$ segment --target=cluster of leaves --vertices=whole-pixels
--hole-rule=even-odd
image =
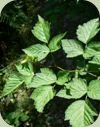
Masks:
[[[65,114],[65,120],[69,120],[71,125],[74,127],[84,127],[91,124],[94,120],[94,116],[98,115],[96,110],[92,104],[90,103],[91,99],[98,100],[99,102],[100,98],[100,80],[99,76],[100,68],[100,43],[96,41],[92,40],[100,30],[99,25],[100,25],[99,20],[100,19],[95,19],[88,21],[88,22],[78,26],[76,34],[77,34],[77,39],[62,39],[66,36],[66,32],[64,33],[59,34],[51,38],[50,26],[49,22],[44,20],[41,16],[38,16],[38,21],[35,25],[32,30],[33,35],[38,39],[39,43],[33,45],[25,49],[23,49],[23,53],[24,51],[26,57],[19,62],[15,65],[16,69],[10,74],[6,80],[6,82],[3,91],[1,95],[1,98],[8,95],[13,93],[19,86],[24,85],[25,85],[27,89],[29,89],[33,90],[29,98],[34,100],[34,105],[38,112],[43,112],[44,108],[48,102],[54,98],[56,96],[61,98],[76,100],[66,109]],[[53,67],[48,65],[48,68],[45,64],[49,55],[52,55],[59,50],[60,50],[66,54],[67,54],[66,58],[74,59],[74,61],[78,61],[75,70],[66,70],[60,67],[54,65]],[[93,65],[97,65],[97,69],[95,69],[95,72],[91,70],[93,70]],[[60,90],[56,89],[56,85],[60,87]],[[55,59],[54,56],[53,59]],[[37,69],[36,67],[37,64]]]
[[[26,112],[20,111],[18,108],[17,110],[8,114],[6,118],[6,122],[8,122],[9,124],[8,118],[10,121],[10,124],[16,124],[14,125],[19,126],[20,125],[20,121],[24,122],[25,121],[28,119],[29,119],[29,117]]]

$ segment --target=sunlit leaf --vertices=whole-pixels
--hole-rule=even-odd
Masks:
[[[51,52],[54,52],[60,49],[61,47],[61,41],[64,37],[66,34],[67,33],[64,33],[57,35],[51,39],[50,43],[49,44],[49,48]]]
[[[41,16],[38,16],[38,22],[36,24],[33,28],[32,32],[35,37],[39,40],[43,42],[48,43],[50,36],[50,26],[49,22],[45,21]]]
[[[76,79],[72,79],[74,80],[70,82],[70,94],[75,98],[80,98],[87,93],[87,84],[86,83],[83,79],[79,79],[75,78]]]
[[[35,88],[45,85],[49,85],[55,83],[57,78],[56,77],[56,76],[51,69],[47,68],[42,68],[40,73],[36,73],[36,75],[34,77],[32,83],[28,86],[30,87],[34,87]]]
[[[53,98],[55,94],[53,91],[53,90],[52,86],[43,86],[36,88],[33,92],[31,96],[31,97],[34,101],[35,108],[36,108],[38,112],[43,112],[45,106],[52,98],[53,100]]]
[[[34,59],[38,59],[36,60],[40,61],[46,57],[49,53],[49,48],[45,45],[40,44],[37,44],[33,45],[25,49],[22,50],[28,55],[28,56],[33,58]]]
[[[3,90],[2,96],[5,96],[11,93],[19,87],[23,82],[20,78],[17,73],[13,73],[13,75],[12,73],[6,81],[6,83]]]
[[[94,118],[93,117],[97,115],[96,111],[94,109],[92,105],[91,107],[91,104],[83,100],[79,100],[71,104],[65,112],[65,120],[69,120],[70,121],[70,125],[72,125],[74,127],[84,127],[88,126],[94,122]]]
[[[98,100],[100,100],[100,80],[94,80],[90,82],[88,89],[88,96],[93,99]]]
[[[64,89],[61,90],[55,95],[61,98],[69,99],[73,99],[74,97],[69,94],[68,95],[68,90]]]
[[[87,43],[98,33],[100,29],[98,28],[100,24],[99,23],[99,19],[98,18],[96,19],[91,20],[86,23],[82,24],[84,25],[79,25],[77,31],[77,38],[82,42],[86,44]]]
[[[66,56],[70,58],[71,57],[75,57],[83,54],[83,49],[81,43],[76,40],[69,39],[68,41],[68,39],[64,39],[63,41],[62,39],[62,45],[64,52],[68,55]]]

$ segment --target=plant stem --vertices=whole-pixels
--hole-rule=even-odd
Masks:
[[[94,74],[90,72],[87,73],[92,76],[97,78],[97,75]]]
[[[78,78],[78,70],[75,70],[75,78]]]

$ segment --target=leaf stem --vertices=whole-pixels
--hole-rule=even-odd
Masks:
[[[75,78],[78,78],[78,74],[79,74],[77,69],[76,71],[75,69]]]
[[[90,72],[87,73],[92,76],[97,78],[97,75],[94,74]]]

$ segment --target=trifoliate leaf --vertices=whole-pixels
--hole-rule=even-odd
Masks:
[[[72,125],[72,127],[84,127],[88,126],[94,122],[94,118],[93,117],[97,115],[96,111],[95,111],[93,106],[91,106],[90,102],[88,103],[89,102],[82,100],[78,100],[80,101],[77,101],[71,104],[65,112],[65,120],[69,120],[70,121],[70,125]]]
[[[2,96],[5,96],[11,93],[20,86],[23,82],[20,78],[17,73],[12,73],[6,81],[6,83],[3,90]]]
[[[82,42],[86,44],[87,43],[99,32],[99,27],[98,29],[99,25],[99,19],[98,18],[96,19],[91,20],[86,23],[82,24],[84,25],[79,25],[77,31],[77,38]]]
[[[41,71],[41,73],[36,73],[36,74],[33,78],[33,80],[31,84],[28,86],[31,87],[36,88],[41,86],[44,85],[49,85],[55,83],[57,78],[56,77],[56,76],[51,69],[47,68],[42,68]]]
[[[64,83],[68,81],[68,74],[70,74],[66,71],[59,71],[57,76],[58,78],[56,82],[58,85],[64,85]]]
[[[63,41],[62,39],[62,46],[65,53],[66,53],[68,58],[73,57],[75,57],[83,54],[83,49],[81,44],[79,44],[81,43],[76,40],[69,39],[68,41],[68,39],[64,39]]]
[[[53,91],[53,90],[52,86],[43,86],[36,88],[33,92],[31,96],[31,97],[34,101],[35,107],[36,108],[38,112],[43,112],[45,106],[52,98],[53,100],[53,98],[55,94]]]
[[[22,50],[28,55],[28,56],[33,58],[34,59],[38,59],[36,60],[40,61],[46,57],[49,53],[49,48],[45,45],[40,44],[37,44],[33,45],[25,49]]]
[[[86,83],[83,79],[79,79],[75,78],[76,79],[72,79],[74,80],[70,82],[70,94],[75,98],[80,98],[87,93],[87,84]]]
[[[49,48],[51,52],[54,52],[60,49],[61,47],[61,41],[64,37],[66,34],[67,33],[64,33],[57,35],[51,39],[50,43],[49,44]]]
[[[88,89],[88,95],[91,99],[100,100],[100,80],[94,80],[90,82]]]
[[[50,26],[49,22],[45,21],[41,16],[38,16],[38,20],[39,20],[33,28],[32,32],[35,37],[39,40],[43,42],[48,43],[50,36]]]

